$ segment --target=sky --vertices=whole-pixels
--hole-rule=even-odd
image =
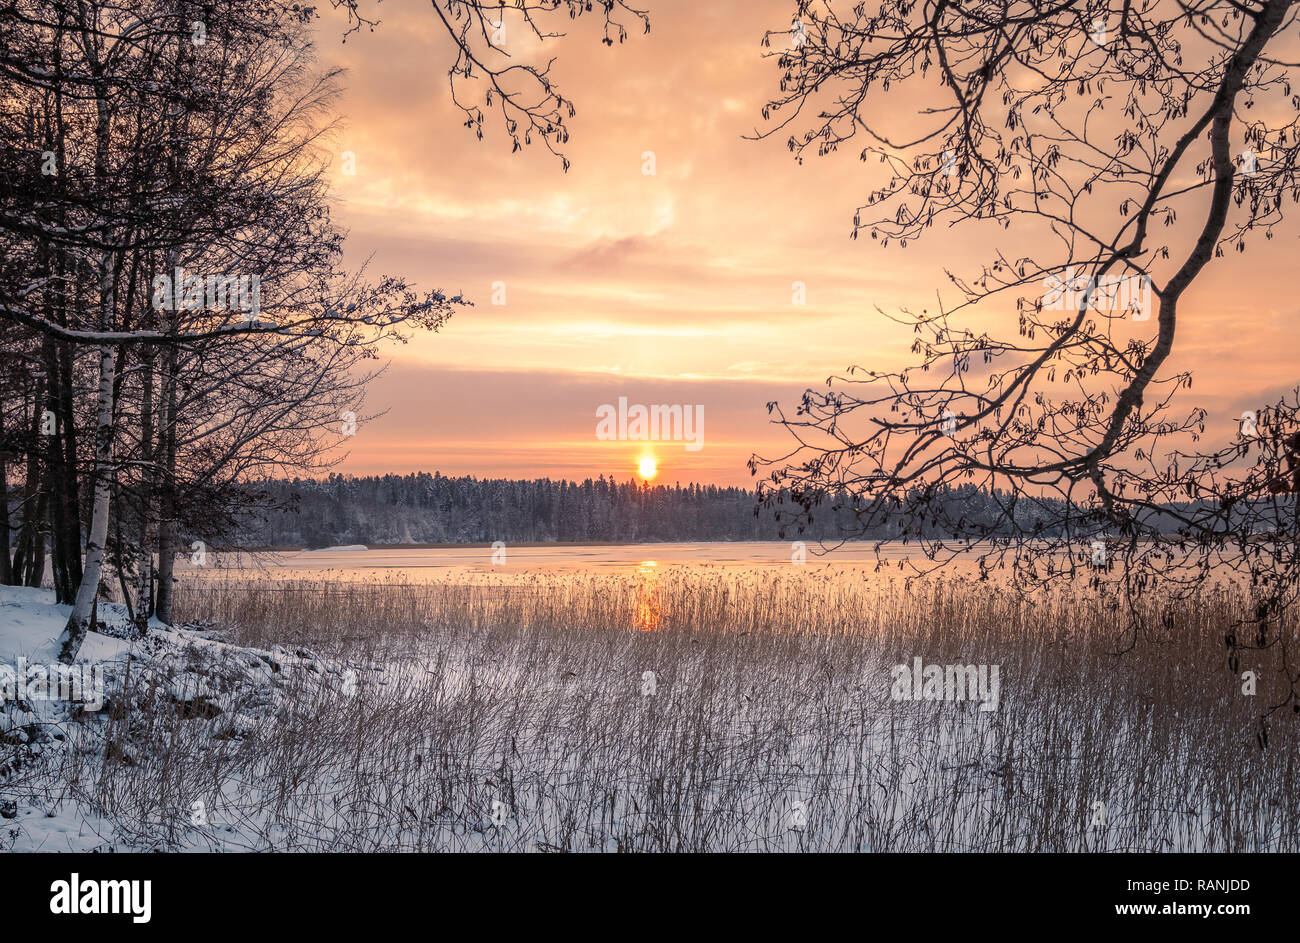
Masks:
[[[427,2],[389,3],[377,7],[381,24],[340,41],[341,21],[327,14],[317,32],[320,62],[346,68],[332,147],[354,155],[354,175],[334,165],[335,219],[350,232],[346,262],[475,301],[440,330],[391,349],[391,367],[369,389],[365,412],[383,414],[361,424],[337,470],[357,475],[423,471],[484,477],[631,478],[646,453],[657,459],[657,483],[753,484],[746,463],[751,454],[778,457],[793,445],[788,433],[770,422],[766,402],[788,403],[854,364],[885,370],[905,363],[913,334],[881,313],[956,301],[943,270],[976,273],[996,235],[976,224],[931,233],[904,248],[850,239],[854,209],[880,180],[879,165],[857,161],[857,147],[799,165],[782,137],[753,141],[763,104],[778,92],[779,70],[760,45],[765,30],[789,29],[793,2],[649,0],[653,30],[611,48],[600,44],[596,21],[561,25],[570,35],[549,41],[557,84],[577,105],[565,151],[570,170],[537,145],[514,154],[502,129],[489,125],[482,141],[466,128],[447,91],[451,47]],[[1195,370],[1194,401],[1210,412],[1207,434],[1232,438],[1239,416],[1292,385],[1297,300],[1290,283],[1296,247],[1293,234],[1209,269],[1182,302],[1178,351],[1168,368]],[[598,409],[630,403],[703,407],[703,444],[603,440],[596,435]],[[1013,304],[978,314],[1014,334]],[[535,53],[535,42],[512,34],[507,20],[505,48]]]

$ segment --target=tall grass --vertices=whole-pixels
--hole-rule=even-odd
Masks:
[[[422,584],[194,580],[179,587],[179,616],[213,620],[239,645],[304,650],[317,658],[314,669],[279,671],[276,707],[235,739],[213,739],[224,719],[194,717],[138,690],[119,700],[103,728],[108,750],[64,750],[60,775],[70,794],[113,822],[123,845],[339,850],[916,851],[1300,850],[1297,719],[1289,711],[1270,717],[1266,750],[1257,739],[1260,718],[1282,695],[1286,680],[1263,675],[1253,698],[1225,665],[1223,636],[1244,602],[1224,589],[1170,608],[1154,597],[1138,604],[1152,632],[1126,637],[1117,601],[1083,589],[1024,598],[1002,586],[957,579],[905,583],[856,572],[817,570],[747,571],[693,567],[623,576],[580,575]],[[890,667],[920,656],[928,663],[1001,665],[1001,709],[984,713],[972,702],[896,701],[890,697]],[[348,670],[355,673],[355,694],[333,682]],[[208,823],[192,825],[192,804],[202,801]]]

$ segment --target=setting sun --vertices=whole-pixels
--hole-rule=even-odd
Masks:
[[[638,469],[640,476],[644,479],[652,479],[657,473],[657,464],[655,458],[649,456],[640,458]]]

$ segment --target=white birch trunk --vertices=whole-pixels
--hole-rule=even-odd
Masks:
[[[91,614],[100,579],[108,528],[111,489],[113,430],[112,425],[114,406],[113,400],[116,365],[116,350],[107,345],[100,348],[100,378],[97,396],[97,416],[92,513],[82,577],[68,622],[58,640],[58,659],[66,664],[74,660],[90,627]]]

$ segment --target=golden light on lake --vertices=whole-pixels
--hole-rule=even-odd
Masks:
[[[662,622],[662,611],[659,598],[657,574],[658,561],[646,560],[641,562],[637,569],[638,579],[636,584],[637,590],[637,611],[635,619],[635,627],[641,631],[658,631]]]
[[[639,460],[638,469],[639,475],[644,479],[649,480],[656,476],[657,472],[657,462],[653,456],[644,456]]]

